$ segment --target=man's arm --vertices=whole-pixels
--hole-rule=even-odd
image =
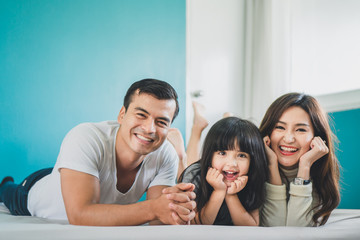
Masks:
[[[109,226],[132,225],[140,225],[157,219],[166,224],[178,224],[174,219],[172,215],[173,210],[166,206],[175,201],[168,199],[166,194],[159,195],[155,198],[141,202],[127,205],[111,204],[99,204],[100,196],[100,184],[98,178],[88,174],[69,169],[64,168],[60,170],[61,180],[61,189],[67,215],[70,224],[79,225]]]

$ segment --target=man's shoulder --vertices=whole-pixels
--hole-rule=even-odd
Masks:
[[[101,122],[87,122],[81,123],[76,126],[70,130],[70,133],[87,133],[91,134],[92,133],[96,133],[111,134],[112,131],[113,133],[113,130],[118,128],[119,126],[118,122],[114,121],[105,121]]]

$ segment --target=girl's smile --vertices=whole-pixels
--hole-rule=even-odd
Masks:
[[[224,171],[226,170],[222,171],[222,175],[224,176],[224,180],[231,182],[236,180],[239,176],[239,172],[233,171]]]

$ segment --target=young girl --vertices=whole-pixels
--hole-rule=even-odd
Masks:
[[[220,120],[212,126],[207,135],[204,142],[202,156],[200,160],[190,165],[181,175],[179,181],[186,182],[190,182],[195,184],[196,202],[197,203],[195,220],[191,224],[239,225],[247,226],[252,225],[259,226],[259,213],[258,209],[262,204],[264,200],[264,185],[267,178],[267,160],[264,145],[259,131],[255,125],[248,121],[240,119],[236,117],[228,117]]]
[[[271,104],[264,117],[260,126],[260,130],[264,140],[269,161],[269,182],[265,184],[267,193],[265,203],[261,211],[261,225],[266,226],[315,226],[325,224],[332,210],[336,208],[340,201],[339,186],[339,167],[337,159],[334,153],[332,134],[328,121],[327,116],[313,97],[298,93],[289,93],[280,97]]]

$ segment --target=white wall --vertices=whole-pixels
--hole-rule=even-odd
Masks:
[[[359,57],[360,1],[354,0],[187,0],[187,25],[186,90],[187,94],[186,117],[186,141],[189,137],[193,116],[191,103],[193,99],[190,94],[195,91],[203,91],[204,95],[196,100],[204,104],[207,109],[206,116],[210,122],[210,126],[222,117],[222,113],[228,111],[233,112],[236,116],[248,118],[258,125],[267,108],[273,100],[282,94],[291,91],[303,92],[316,96],[327,111],[340,111],[360,107],[360,91],[359,87],[360,78]],[[324,91],[330,85],[339,92]],[[353,89],[348,85],[344,89],[345,83],[355,83]],[[330,82],[331,76],[335,76],[335,81]],[[301,84],[295,85],[296,79]],[[306,78],[309,82],[305,83]]]
[[[206,109],[206,116],[210,122],[209,127],[222,117],[222,113],[229,111],[238,116],[242,115],[243,97],[240,90],[243,86],[243,70],[244,64],[243,60],[244,52],[244,6],[245,4],[243,0],[187,0],[187,54],[187,70],[187,78],[186,82],[187,88],[187,114],[186,139],[188,140],[192,124],[193,114],[191,103],[192,100],[191,93],[199,90],[203,92],[203,96],[195,100],[205,105]],[[204,132],[203,136],[207,133],[208,127]]]

